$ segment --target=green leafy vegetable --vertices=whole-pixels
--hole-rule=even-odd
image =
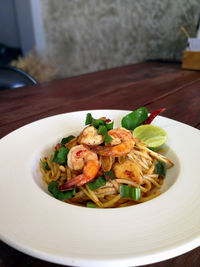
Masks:
[[[164,177],[165,175],[165,166],[162,162],[158,161],[155,163],[155,170],[158,175]]]
[[[113,129],[113,126],[114,122],[108,123],[104,122],[106,121],[102,119],[94,119],[91,114],[92,113],[88,113],[86,117],[85,125],[86,123],[86,125],[90,124],[96,128],[97,130],[98,128],[98,133],[102,135],[103,135],[103,136],[105,143],[109,144],[112,140],[112,138],[108,133],[109,130]]]
[[[62,191],[58,190],[58,182],[54,181],[53,181],[49,184],[48,189],[48,191],[57,199],[62,200],[69,199],[75,196],[76,193],[76,189],[75,188],[71,190],[66,191]]]
[[[86,206],[90,208],[95,208],[99,206],[95,203],[93,202],[87,202]]]
[[[120,195],[123,199],[123,197],[126,198],[132,198],[134,200],[140,200],[141,196],[141,189],[139,188],[131,187],[127,185],[121,185],[120,188]]]
[[[53,161],[59,164],[64,165],[67,163],[67,156],[69,151],[70,150],[65,147],[61,147],[58,151],[56,150],[54,154]]]
[[[67,137],[66,137],[61,140],[61,145],[64,146],[65,146],[65,144],[69,142],[75,138],[75,136],[71,135]]]
[[[102,135],[103,135],[103,136],[105,143],[109,144],[112,140],[112,138],[108,133],[107,127],[104,125],[100,125],[98,129],[98,133]]]
[[[87,183],[88,186],[90,190],[95,190],[105,185],[106,183],[106,181],[104,177],[102,176],[99,177],[92,182]]]
[[[148,117],[148,110],[144,107],[140,107],[142,108],[139,108],[126,115],[127,116],[123,117],[121,123],[122,127],[127,128],[125,129],[133,130],[144,122]]]
[[[113,180],[114,179],[114,175],[112,171],[107,171],[109,172],[106,172],[101,176],[96,179],[92,182],[87,183],[88,186],[92,191],[97,189],[105,185],[107,181],[109,181],[111,179]]]
[[[47,162],[45,161],[40,160],[43,166],[46,170],[50,170],[50,168]]]
[[[92,113],[88,113],[86,116],[85,126],[86,125],[91,124],[93,126],[98,129],[98,128],[100,125],[104,125],[106,124],[104,120],[100,119],[94,119],[91,114]]]

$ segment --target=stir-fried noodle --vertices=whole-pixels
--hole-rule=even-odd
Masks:
[[[105,145],[105,151],[108,151],[110,147],[119,147],[119,144],[107,145],[85,144],[79,136],[65,144],[65,147],[69,150],[68,155],[68,160],[66,164],[60,164],[54,161],[54,155],[58,147],[54,147],[52,151],[52,156],[41,158],[40,167],[44,182],[49,185],[53,182],[57,182],[58,188],[62,192],[71,191],[75,187],[76,192],[73,196],[62,199],[65,202],[81,206],[91,206],[101,208],[108,208],[125,207],[147,201],[156,197],[161,193],[160,189],[163,183],[164,177],[158,174],[156,167],[156,163],[159,162],[163,163],[167,168],[173,166],[173,163],[168,159],[157,152],[148,149],[146,145],[139,140],[134,140],[134,144],[132,149],[128,153],[124,153],[120,156],[115,152],[109,153],[100,152]],[[82,174],[84,166],[82,166],[79,170],[74,167],[77,159],[69,158],[74,156],[73,152],[77,158],[79,157],[84,158],[84,164],[88,164],[91,163],[92,168],[94,168],[94,161],[98,162],[95,168],[97,168],[96,174],[88,178]],[[120,189],[125,185],[129,188],[140,189],[140,198],[135,198],[128,196],[124,196]],[[94,181],[97,177],[106,177],[104,174],[111,172],[113,176],[112,180],[108,175],[105,183],[96,188],[91,188],[90,183]],[[87,153],[87,155],[82,156],[84,146],[84,153]],[[118,143],[123,142],[123,140],[118,141]],[[114,136],[114,129],[112,138]]]

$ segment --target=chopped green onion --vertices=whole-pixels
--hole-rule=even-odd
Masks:
[[[95,208],[99,206],[95,203],[93,202],[87,202],[86,206],[90,208]]]
[[[47,162],[45,161],[40,160],[43,166],[46,170],[50,170],[50,168]]]
[[[131,187],[127,185],[121,185],[120,188],[120,196],[123,198],[132,198],[134,200],[140,200],[141,196],[141,189],[139,188]]]
[[[71,135],[67,137],[66,137],[61,140],[61,145],[64,146],[65,146],[65,144],[69,142],[75,138],[75,136]]]
[[[74,188],[71,190],[66,191],[62,191],[58,190],[58,182],[54,181],[53,181],[49,184],[48,189],[48,191],[57,199],[62,200],[69,199],[75,196],[76,192],[76,189]]]
[[[65,147],[61,147],[58,151],[56,150],[54,154],[53,161],[59,164],[64,165],[67,163],[67,156],[69,151],[70,150]]]
[[[155,163],[155,170],[158,175],[164,177],[165,175],[165,166],[162,162],[158,161]]]

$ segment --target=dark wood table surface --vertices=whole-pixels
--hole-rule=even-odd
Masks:
[[[166,111],[162,115],[169,118],[180,121],[197,128],[200,129],[200,72],[187,70],[182,70],[180,64],[148,62],[98,72],[36,85],[1,91],[0,92],[0,138],[14,130],[28,123],[56,114],[80,110],[95,109],[119,109],[132,110],[141,106],[146,106],[150,112],[161,107],[166,107]],[[58,266],[56,264],[45,262],[22,253],[1,242],[0,245],[0,266],[30,266],[34,267],[45,266]],[[153,267],[163,267],[172,266],[179,267],[200,266],[200,247],[199,247],[183,255],[158,263],[147,265]]]

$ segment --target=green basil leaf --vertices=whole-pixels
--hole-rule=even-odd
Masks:
[[[87,202],[86,206],[90,208],[95,208],[99,206],[95,203],[93,202]]]
[[[75,136],[71,135],[67,137],[66,137],[61,140],[61,145],[64,146],[65,146],[65,144],[69,142],[75,138]]]
[[[92,182],[88,182],[87,184],[90,189],[91,191],[92,189],[92,191],[97,189],[105,185],[107,181],[109,181],[111,179],[113,180],[114,179],[114,175],[112,171],[108,171],[108,172],[103,173],[103,175],[97,178]]]
[[[100,125],[98,129],[98,133],[104,136],[105,135],[107,134],[107,130],[106,126],[102,125]]]
[[[87,184],[90,190],[92,190],[92,191],[97,189],[105,185],[106,183],[106,181],[104,177],[101,176],[99,177],[92,182],[88,182]]]
[[[58,182],[54,181],[53,181],[49,184],[48,189],[48,190],[55,198],[60,200],[69,199],[75,196],[76,192],[76,189],[75,188],[71,190],[65,191],[64,192],[59,190],[58,189]]]
[[[59,164],[64,165],[67,163],[67,156],[69,151],[70,150],[65,147],[61,147],[58,151],[56,150],[54,154],[53,161]]]
[[[158,175],[164,177],[165,175],[165,166],[162,162],[158,161],[155,163],[155,170]]]
[[[105,143],[108,144],[112,141],[112,137],[108,134],[107,134],[103,136],[104,138]]]
[[[122,127],[127,128],[125,129],[133,130],[144,122],[148,117],[148,111],[145,107],[141,107],[128,114],[124,117],[122,119],[121,123]]]
[[[114,121],[110,123],[106,123],[105,125],[108,131],[112,129],[113,129]]]
[[[108,171],[103,174],[103,175],[108,182],[110,179],[113,180],[115,179],[114,175],[112,171]]]

